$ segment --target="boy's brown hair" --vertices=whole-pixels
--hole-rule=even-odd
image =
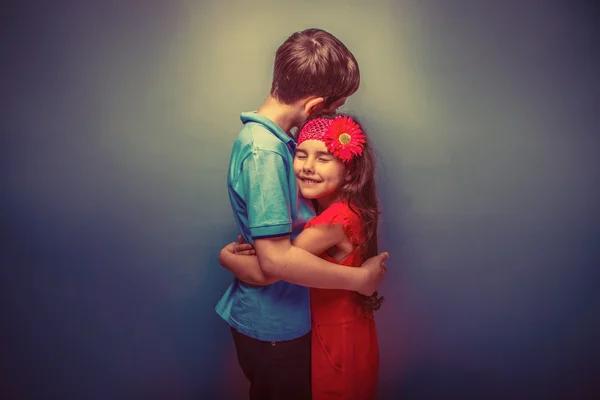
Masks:
[[[283,104],[291,104],[306,97],[313,96],[324,97],[326,107],[343,97],[348,97],[358,90],[360,82],[360,73],[357,61],[353,55],[342,42],[326,31],[319,29],[308,29],[293,34],[280,46],[276,53],[272,86],[270,94]]]

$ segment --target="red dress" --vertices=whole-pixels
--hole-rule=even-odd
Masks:
[[[371,311],[363,307],[355,291],[316,289],[310,288],[312,328],[312,400],[330,399],[359,400],[371,400],[376,397],[379,363],[378,344],[374,319]],[[322,213],[309,221],[306,226],[322,224],[343,224],[346,235],[354,246],[354,250],[341,261],[336,261],[325,253],[319,257],[334,263],[351,267],[361,267],[362,259],[358,245],[364,241],[363,227],[359,217],[351,211],[347,204],[339,202],[333,204]]]

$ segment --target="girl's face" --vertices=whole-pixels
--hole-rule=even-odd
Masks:
[[[297,147],[293,165],[298,187],[303,197],[310,199],[318,199],[319,204],[325,207],[339,199],[340,189],[348,176],[347,166],[340,160],[328,151],[324,143],[319,140],[305,140]]]

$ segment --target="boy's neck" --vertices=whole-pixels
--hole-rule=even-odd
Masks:
[[[257,113],[270,119],[285,131],[291,137],[291,129],[300,125],[301,121],[301,115],[303,111],[298,108],[298,106],[284,104],[279,102],[273,96],[269,95],[261,107],[257,111]]]

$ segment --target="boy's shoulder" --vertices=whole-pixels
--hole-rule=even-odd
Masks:
[[[280,145],[285,146],[285,144],[264,125],[258,122],[246,122],[240,130],[236,140],[246,142],[251,142],[255,145],[268,145],[273,146]]]
[[[236,144],[246,149],[246,151],[273,151],[281,154],[282,155],[290,154],[287,142],[288,143],[292,139],[288,137],[281,137],[286,134],[282,132],[275,133],[273,127],[267,125],[259,120],[245,120],[243,125],[236,138]]]

